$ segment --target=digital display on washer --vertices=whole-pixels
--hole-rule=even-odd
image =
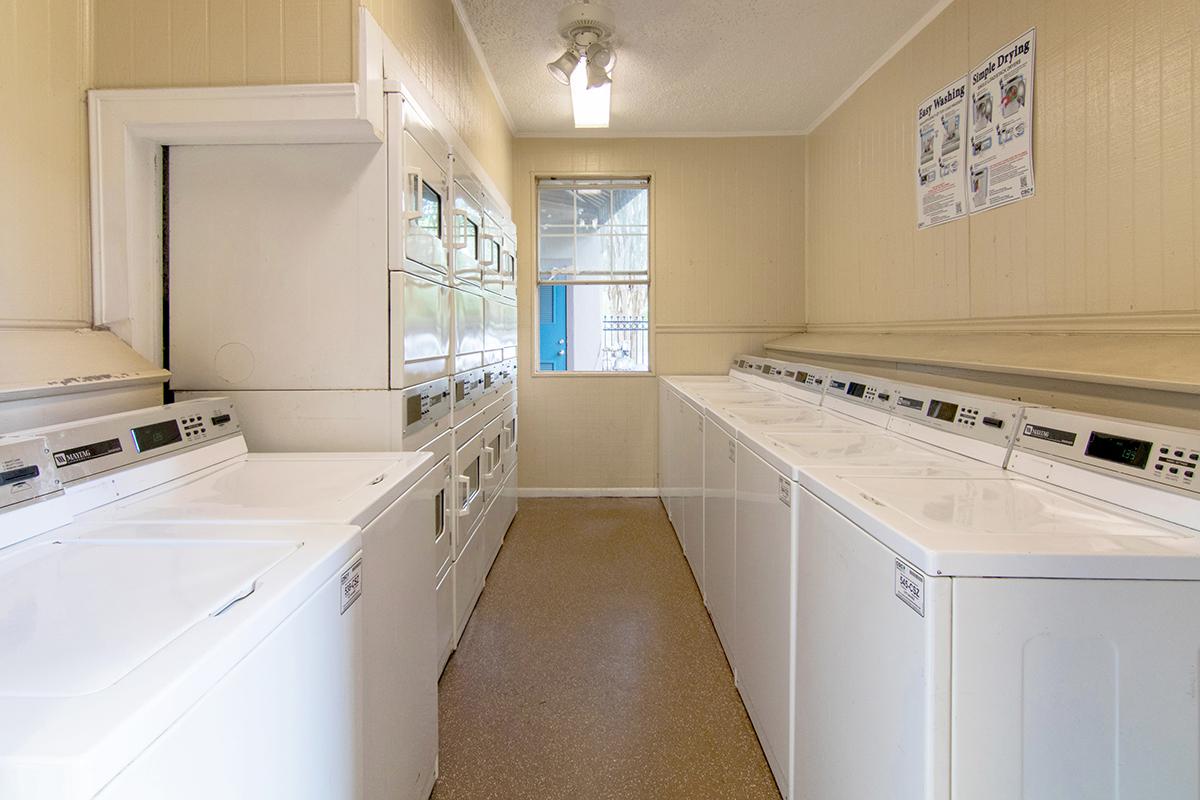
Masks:
[[[1151,442],[1116,436],[1100,432],[1092,432],[1084,452],[1088,456],[1141,469],[1147,465],[1153,446]]]
[[[794,379],[796,382],[803,383],[807,382],[809,376],[808,373],[800,371],[796,371]]]
[[[897,400],[897,405],[901,407],[918,410],[922,409],[924,405],[924,401],[922,400],[900,396]]]
[[[863,398],[867,388],[866,385],[855,382],[850,382],[845,390],[847,395],[859,398]]]
[[[932,399],[926,416],[948,422],[954,422],[956,418],[959,408],[958,404]]]
[[[182,441],[182,434],[176,420],[165,421],[131,429],[131,433],[136,449],[141,453]]]
[[[770,374],[772,369],[771,365],[765,363],[759,366],[761,372],[765,374]]]

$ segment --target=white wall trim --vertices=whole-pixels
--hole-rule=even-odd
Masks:
[[[555,139],[602,138],[608,140],[659,138],[752,138],[797,137],[805,135],[808,131],[796,130],[772,131],[672,131],[632,132],[615,134],[609,129],[580,129],[575,131],[570,130],[537,132],[529,131],[521,131],[514,134],[516,139]]]
[[[133,90],[93,90],[88,92],[93,306],[94,324],[109,328],[155,366],[162,366],[161,305],[162,147],[172,145],[383,142],[385,128],[382,79],[382,52],[374,51],[379,66],[372,68],[373,54],[361,47],[363,83]]]
[[[546,497],[659,497],[659,488],[579,488],[523,487],[518,489],[518,497],[533,498]]]
[[[511,133],[515,130],[514,122],[485,56],[472,24],[460,0],[451,0],[453,6],[478,62],[484,73],[485,77]]]
[[[930,10],[922,17],[873,64],[829,107],[803,132],[804,136],[810,134],[848,100],[866,82],[947,8],[955,0],[938,0]]]
[[[654,326],[656,332],[666,334],[700,334],[755,333],[779,333],[783,334],[805,332],[805,323],[785,324],[760,324],[690,323],[662,323]]]
[[[951,333],[956,331],[978,333],[1162,333],[1192,334],[1200,333],[1200,312],[1182,311],[1178,312],[1163,312],[1063,315],[1028,317],[961,318],[956,319],[849,323],[808,323],[806,333]]]

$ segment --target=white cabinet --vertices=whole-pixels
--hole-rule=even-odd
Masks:
[[[381,145],[270,145],[172,146],[169,162],[169,340],[172,389],[205,391],[387,389],[389,355],[385,148]]]
[[[736,444],[734,439],[716,423],[705,419],[703,505],[704,597],[718,635],[729,663],[736,671],[735,646],[735,603],[736,581],[735,510]]]
[[[799,487],[739,443],[736,455],[735,548],[735,620],[737,684],[777,783],[786,799],[793,796],[790,783],[793,748],[790,734],[792,707],[792,672],[794,664],[793,615],[796,578],[796,552],[793,497]]]

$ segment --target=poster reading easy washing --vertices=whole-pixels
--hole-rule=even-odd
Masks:
[[[964,216],[967,212],[965,204],[966,168],[965,161],[967,76],[964,76],[919,104],[917,112],[917,165],[916,176],[918,229],[934,226]]]
[[[968,143],[968,198],[970,213],[976,213],[1032,196],[1034,192],[1033,157],[1033,123],[1035,30],[1031,29],[996,52],[970,72],[970,131]]]

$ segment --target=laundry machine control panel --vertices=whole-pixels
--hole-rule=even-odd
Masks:
[[[938,429],[1008,448],[1013,442],[1022,408],[1017,402],[918,385],[900,384],[896,389],[894,416],[908,419]]]
[[[406,389],[403,394],[404,412],[403,433],[406,437],[423,429],[449,414],[451,409],[451,391],[449,378],[442,378]]]
[[[784,362],[782,367],[774,376],[777,381],[786,386],[803,390],[818,395],[823,394],[829,377],[829,371],[823,368],[805,364]]]
[[[464,408],[482,397],[484,392],[485,370],[481,368],[458,374],[454,377],[453,390],[453,407],[457,409]]]
[[[1049,409],[1027,409],[1016,442],[1017,448],[1082,465],[1091,469],[1117,474],[1200,495],[1200,431],[1189,430]]]
[[[825,395],[855,404],[890,412],[895,401],[895,387],[876,377],[851,373],[831,373]]]
[[[163,455],[232,436],[241,432],[239,420],[231,399],[218,397],[192,400],[42,428],[28,432],[45,437],[60,478],[66,484]]]
[[[732,371],[748,374],[753,374],[764,375],[769,377],[773,374],[774,368],[767,358],[742,355],[736,358],[732,365]]]
[[[0,441],[0,509],[6,508],[49,496],[61,491],[62,485],[51,455],[49,444],[44,437],[20,437],[14,436]]]

